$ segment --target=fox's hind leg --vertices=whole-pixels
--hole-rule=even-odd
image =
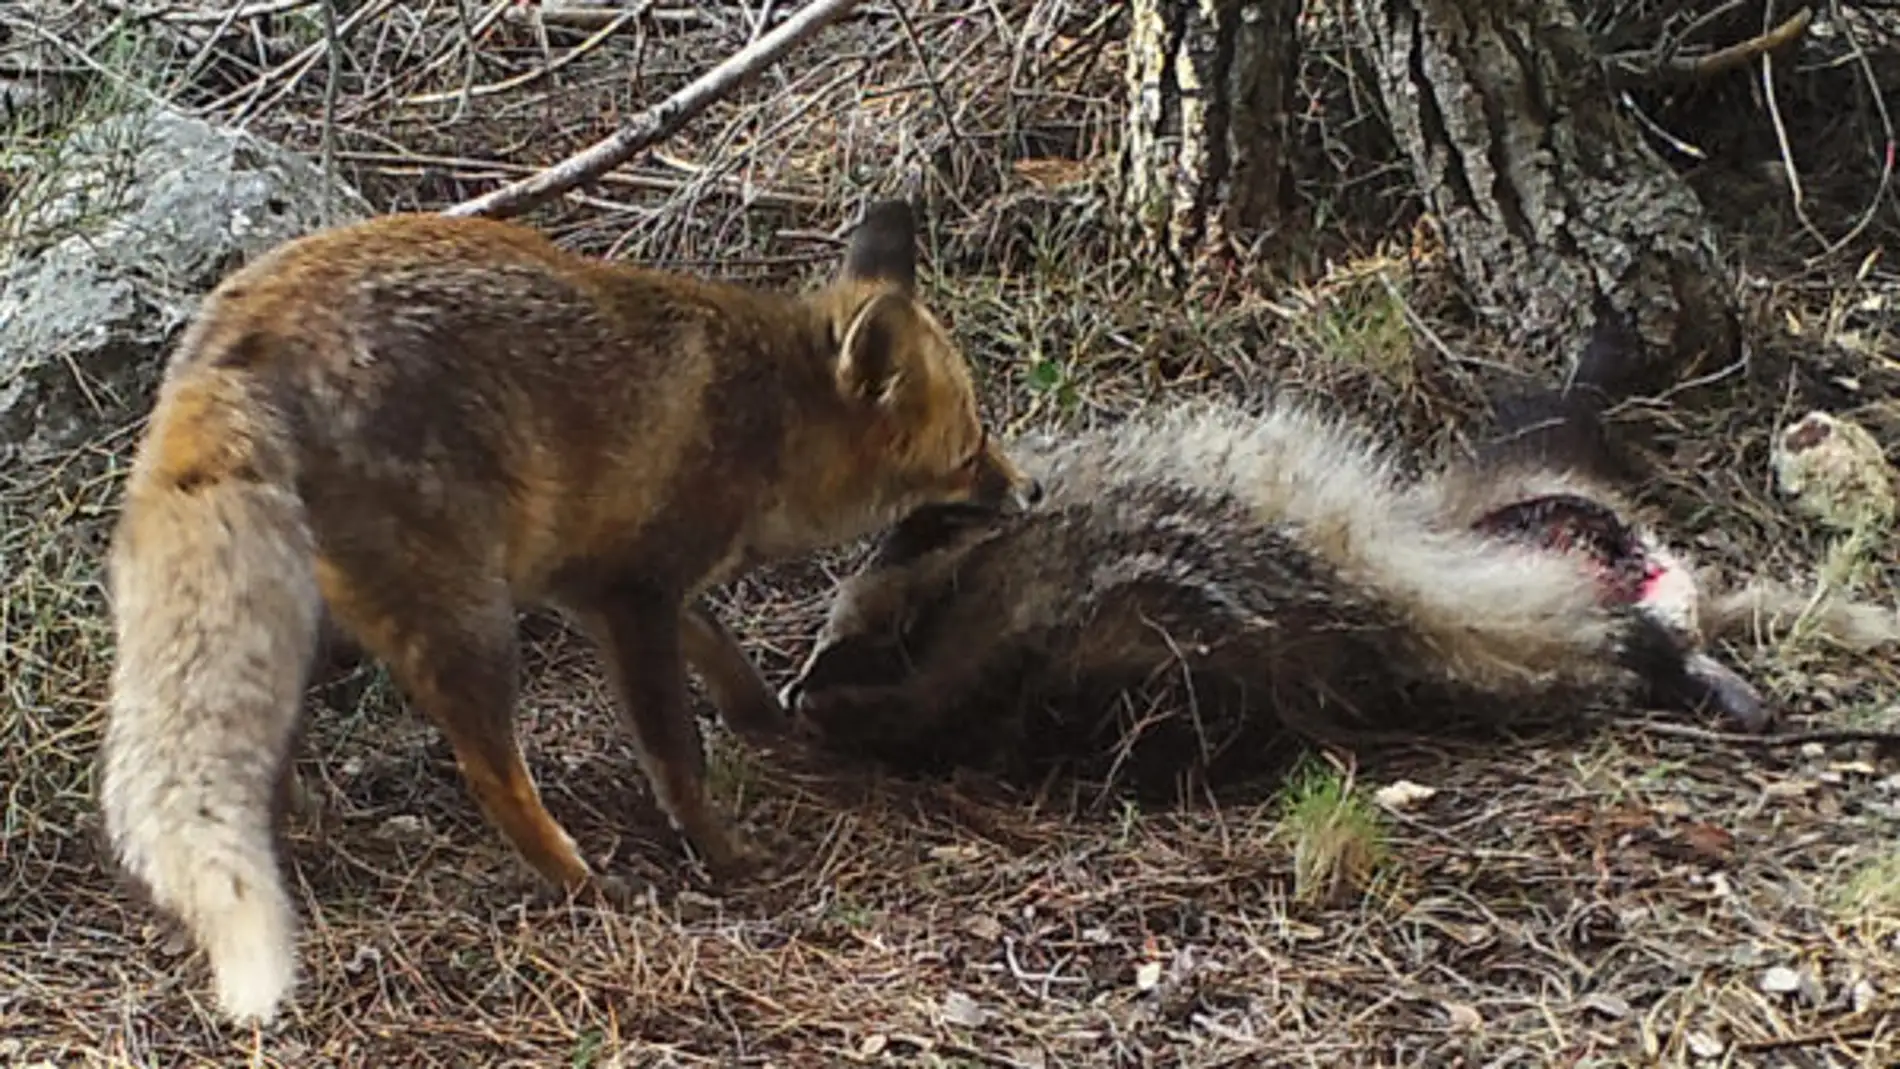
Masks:
[[[604,586],[577,608],[577,616],[593,635],[618,692],[623,718],[633,737],[640,762],[663,810],[703,858],[708,869],[718,878],[737,877],[753,867],[759,859],[716,808],[707,789],[706,760],[699,723],[686,702],[685,636],[687,610],[678,597],[654,584],[630,580]]]
[[[329,608],[365,649],[385,664],[405,697],[441,731],[452,747],[463,779],[485,815],[538,874],[570,891],[593,883],[611,894],[620,890],[616,885],[595,879],[567,832],[546,810],[520,750],[513,724],[518,655],[512,605],[502,585],[403,584],[401,596],[378,596],[392,587],[342,581],[334,569],[319,567]],[[421,590],[455,591],[460,596],[418,597]]]

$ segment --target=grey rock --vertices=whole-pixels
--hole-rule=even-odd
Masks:
[[[0,466],[47,462],[142,416],[172,341],[219,278],[264,250],[324,225],[327,198],[338,224],[373,214],[361,195],[339,182],[326,199],[327,182],[314,161],[243,131],[224,129],[178,113],[155,110],[122,114],[70,131],[0,217],[0,444]]]

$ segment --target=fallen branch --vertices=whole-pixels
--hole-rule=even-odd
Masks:
[[[670,136],[713,103],[781,58],[790,48],[854,8],[860,0],[815,0],[788,19],[638,117],[608,138],[528,178],[447,208],[443,213],[452,216],[482,215],[499,218],[513,215],[589,181],[631,158],[634,154]]]
[[[544,3],[534,8],[512,8],[503,16],[504,21],[592,33],[614,24],[626,9],[614,4],[578,4],[571,0],[567,3],[552,4]],[[644,20],[666,30],[679,30],[717,26],[713,16],[690,7],[671,7],[645,10],[641,16]]]
[[[338,29],[337,0],[320,0],[324,41],[328,62],[327,79],[324,87],[321,129],[321,165],[325,182],[322,216],[325,227],[335,226],[338,194],[338,179],[335,156],[337,98],[341,79],[341,48]]]
[[[1642,720],[1643,730],[1655,734],[1712,743],[1722,743],[1755,748],[1785,748],[1810,744],[1847,744],[1864,743],[1886,748],[1900,747],[1900,731],[1873,729],[1826,729],[1761,735],[1725,732],[1684,724],[1654,720]]]
[[[1767,32],[1750,39],[1694,59],[1678,59],[1669,64],[1672,72],[1691,78],[1706,79],[1742,66],[1757,56],[1776,51],[1792,43],[1805,32],[1812,20],[1812,10],[1805,7]]]
[[[1659,82],[1681,82],[1706,80],[1740,67],[1760,56],[1776,52],[1793,43],[1805,33],[1813,19],[1812,9],[1805,7],[1771,29],[1754,37],[1700,56],[1688,57],[1678,56],[1659,62],[1649,59],[1637,59],[1626,53],[1607,58],[1607,70],[1612,88],[1631,89]]]
[[[350,150],[338,152],[338,159],[375,168],[384,174],[415,177],[438,169],[461,181],[485,181],[499,176],[530,175],[537,173],[537,168],[500,161],[403,152]],[[708,183],[711,192],[744,199],[750,205],[782,209],[815,210],[826,205],[822,198],[781,190],[757,187],[730,177],[720,177]],[[693,179],[623,171],[601,174],[594,179],[602,185],[651,192],[674,194],[687,187]]]
[[[285,13],[315,4],[319,0],[268,0],[264,2],[242,6],[235,10],[163,10],[150,16],[167,23],[178,25],[219,25],[228,20],[238,21]]]
[[[618,30],[635,22],[642,13],[636,9],[618,9],[606,23],[584,41],[544,65],[498,82],[412,96],[400,101],[404,106],[418,106],[453,100],[496,95],[549,76],[600,46]]]

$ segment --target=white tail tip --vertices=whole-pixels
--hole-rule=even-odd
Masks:
[[[289,904],[272,896],[253,895],[236,901],[229,910],[218,917],[207,948],[221,1010],[236,1023],[271,1026],[295,983],[296,963]]]

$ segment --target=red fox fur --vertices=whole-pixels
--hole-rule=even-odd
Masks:
[[[399,214],[292,240],[228,277],[208,296],[170,361],[128,480],[107,566],[117,651],[99,773],[105,829],[117,861],[208,953],[222,1010],[234,1019],[271,1020],[295,983],[294,916],[274,858],[273,823],[322,615],[387,668],[407,699],[444,733],[479,807],[534,870],[562,886],[612,886],[596,876],[542,802],[513,734],[518,606],[550,604],[572,617],[601,649],[646,774],[663,809],[716,873],[740,872],[753,854],[707,798],[699,729],[684,700],[687,663],[702,676],[727,723],[753,737],[782,731],[785,711],[732,636],[697,600],[702,592],[759,565],[863,536],[923,504],[1014,500],[1032,488],[985,434],[965,357],[914,291],[914,224],[907,206],[875,204],[853,234],[840,279],[807,295],[782,294],[579,257],[517,224]]]

